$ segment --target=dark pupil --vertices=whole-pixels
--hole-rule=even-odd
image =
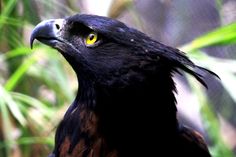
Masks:
[[[93,35],[95,34],[90,34],[89,36],[89,40],[93,40],[95,36]]]

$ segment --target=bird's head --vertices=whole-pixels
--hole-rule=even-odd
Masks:
[[[67,60],[71,65],[77,74],[84,78],[103,85],[116,86],[121,86],[129,85],[133,83],[142,82],[147,76],[151,75],[160,76],[176,70],[179,68],[195,76],[200,82],[204,83],[201,78],[202,77],[193,70],[196,66],[180,51],[160,43],[152,39],[141,32],[127,26],[121,22],[110,18],[92,15],[78,14],[67,18],[43,21],[36,26],[32,33],[30,41],[32,48],[34,39],[35,39],[58,50]]]

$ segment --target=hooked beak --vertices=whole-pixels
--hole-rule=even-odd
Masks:
[[[60,36],[61,30],[64,24],[64,19],[53,19],[49,20],[43,21],[36,26],[33,30],[30,39],[30,45],[32,49],[33,47],[33,43],[35,39],[36,39],[41,42],[52,47],[55,47],[58,42],[61,41]]]

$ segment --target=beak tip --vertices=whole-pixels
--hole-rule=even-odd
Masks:
[[[33,47],[34,41],[37,36],[38,33],[37,32],[38,29],[36,28],[38,27],[34,28],[31,34],[30,39],[30,48],[33,49]]]
[[[30,41],[30,48],[33,49],[33,46],[34,38],[31,38]]]

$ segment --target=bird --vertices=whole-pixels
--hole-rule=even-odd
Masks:
[[[192,62],[186,54],[178,49],[164,44],[153,39],[144,33],[128,26],[124,23],[118,20],[108,17],[89,14],[77,14],[61,19],[51,19],[40,22],[32,31],[30,39],[30,44],[32,49],[35,39],[57,50],[67,61],[73,69],[78,79],[78,91],[74,100],[65,113],[56,130],[55,137],[55,145],[49,157],[140,157],[156,156],[207,157],[211,156],[209,149],[202,135],[197,131],[181,123],[177,117],[178,113],[177,111],[175,94],[177,91],[173,77],[175,73],[183,74],[184,72],[191,75],[207,88],[207,84],[203,77],[208,74],[217,77],[219,76],[207,68],[199,66]]]

